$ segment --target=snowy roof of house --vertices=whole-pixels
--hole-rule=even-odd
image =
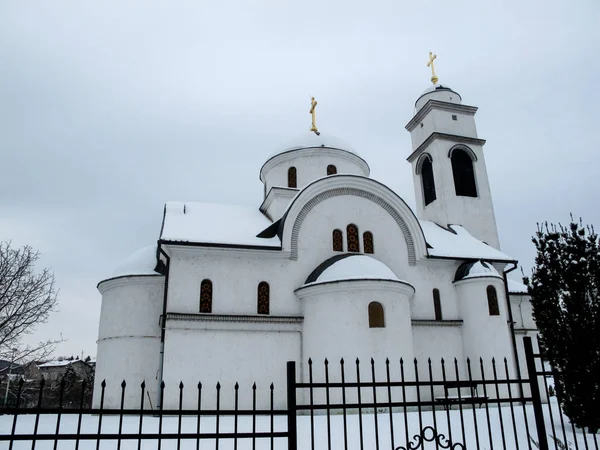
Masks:
[[[509,293],[520,294],[528,294],[528,290],[526,285],[518,281],[508,278],[507,277],[508,287]]]
[[[319,136],[312,132],[308,131],[303,134],[289,141],[278,147],[277,151],[271,154],[267,159],[270,159],[282,153],[305,148],[315,148],[324,147],[344,150],[360,157],[360,155],[347,143],[341,139],[326,133],[321,132]]]
[[[114,277],[137,275],[156,275],[155,268],[157,265],[157,245],[153,244],[142,248],[136,251],[130,255],[118,265],[112,275]]]
[[[431,247],[428,250],[430,256],[439,257],[445,257],[461,259],[482,259],[494,261],[504,261],[511,262],[515,259],[486,244],[474,237],[465,229],[461,226],[457,225],[449,225],[448,229],[441,227],[433,222],[429,221],[420,220],[420,225],[423,230],[427,244]]]
[[[257,234],[273,224],[257,208],[249,206],[239,206],[210,203],[186,202],[168,202],[165,207],[165,213],[163,227],[160,238],[163,241],[183,243],[198,243],[219,245],[269,247],[280,248],[281,243],[278,237],[268,238],[258,238]]]
[[[370,279],[400,281],[394,273],[383,263],[369,256],[363,255],[346,254],[342,255],[337,255],[327,260],[316,268],[309,276],[304,284],[319,283],[337,281],[361,279]]]
[[[41,364],[38,365],[39,368],[43,368],[62,367],[67,366],[80,360],[56,360],[54,361],[49,361],[45,363]]]
[[[456,272],[454,281],[484,277],[492,277],[501,278],[501,277],[497,270],[491,265],[482,260],[477,261],[473,261],[464,263],[459,266]]]

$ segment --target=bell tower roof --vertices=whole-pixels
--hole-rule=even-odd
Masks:
[[[449,103],[460,104],[462,103],[462,99],[460,95],[449,87],[439,84],[441,85],[433,85],[428,87],[420,96],[415,103],[415,111],[417,112],[430,100],[434,100],[441,101]]]

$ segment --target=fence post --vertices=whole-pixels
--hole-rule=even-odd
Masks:
[[[534,355],[531,337],[524,337],[524,345],[528,375],[531,393],[538,438],[539,450],[548,450],[548,444],[541,400]]]
[[[288,450],[297,450],[297,428],[296,415],[297,411],[296,406],[296,365],[295,361],[287,361],[287,416],[288,438]]]

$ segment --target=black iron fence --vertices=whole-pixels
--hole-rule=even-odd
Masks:
[[[150,409],[148,391],[144,385],[132,387],[123,382],[120,387],[120,408],[104,408],[106,383],[102,382],[98,407],[92,408],[89,402],[89,391],[82,386],[78,401],[65,402],[66,387],[64,382],[48,396],[43,382],[36,393],[22,380],[18,382],[15,404],[3,409],[0,418],[0,448],[19,448],[128,449],[157,448],[234,450],[315,449],[405,450],[425,448],[448,449],[598,449],[597,436],[573,427],[563,415],[557,398],[553,395],[551,371],[545,368],[540,353],[534,351],[531,339],[524,338],[528,377],[513,373],[509,361],[432,361],[419,364],[417,360],[408,361],[362,362],[358,360],[316,364],[309,360],[302,381],[297,380],[296,364],[288,361],[286,408],[275,407],[274,386],[270,384],[267,408],[257,408],[257,388],[252,386],[251,407],[240,408],[240,386],[224,392],[220,384],[208,389],[202,385],[184,387],[182,382],[177,388],[178,408],[164,410],[165,384],[160,386],[158,408]],[[126,389],[139,389],[139,407],[126,407]],[[184,395],[195,396],[196,409],[183,408]],[[223,395],[233,395],[233,409],[221,408]]]

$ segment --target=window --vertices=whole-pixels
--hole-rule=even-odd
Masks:
[[[438,289],[433,289],[433,298],[434,304],[435,320],[438,321],[444,320],[442,318],[442,312],[441,305],[440,294]]]
[[[343,250],[343,235],[341,230],[337,229],[333,231],[332,235],[333,247],[333,251],[337,251],[342,252]]]
[[[424,159],[421,169],[422,183],[424,198],[425,206],[426,206],[436,200],[436,195],[432,163],[429,157]]]
[[[455,187],[455,191],[457,196],[477,197],[477,192],[472,158],[465,150],[457,149],[451,153],[451,162]]]
[[[327,168],[327,176],[337,174],[337,169],[335,165],[328,165]]]
[[[259,283],[257,293],[257,314],[269,314],[270,306],[270,291],[269,284],[263,281]]]
[[[489,313],[492,316],[496,315],[500,315],[499,310],[498,300],[497,293],[495,287],[491,285],[487,287],[487,294]]]
[[[385,327],[384,313],[383,306],[378,302],[371,302],[368,307],[369,321],[369,328],[381,328]]]
[[[349,224],[347,227],[347,252],[359,252],[360,250],[359,239],[359,235],[357,226],[353,224]]]
[[[457,121],[457,115],[452,115],[452,119],[453,121]]]
[[[212,298],[213,288],[211,280],[205,279],[201,283],[200,296],[200,300],[199,313],[212,313]]]
[[[292,166],[288,170],[288,187],[292,188],[296,188],[297,186],[297,172],[296,168]]]
[[[368,231],[363,234],[363,241],[364,253],[372,254],[374,253],[374,249],[373,234]]]

